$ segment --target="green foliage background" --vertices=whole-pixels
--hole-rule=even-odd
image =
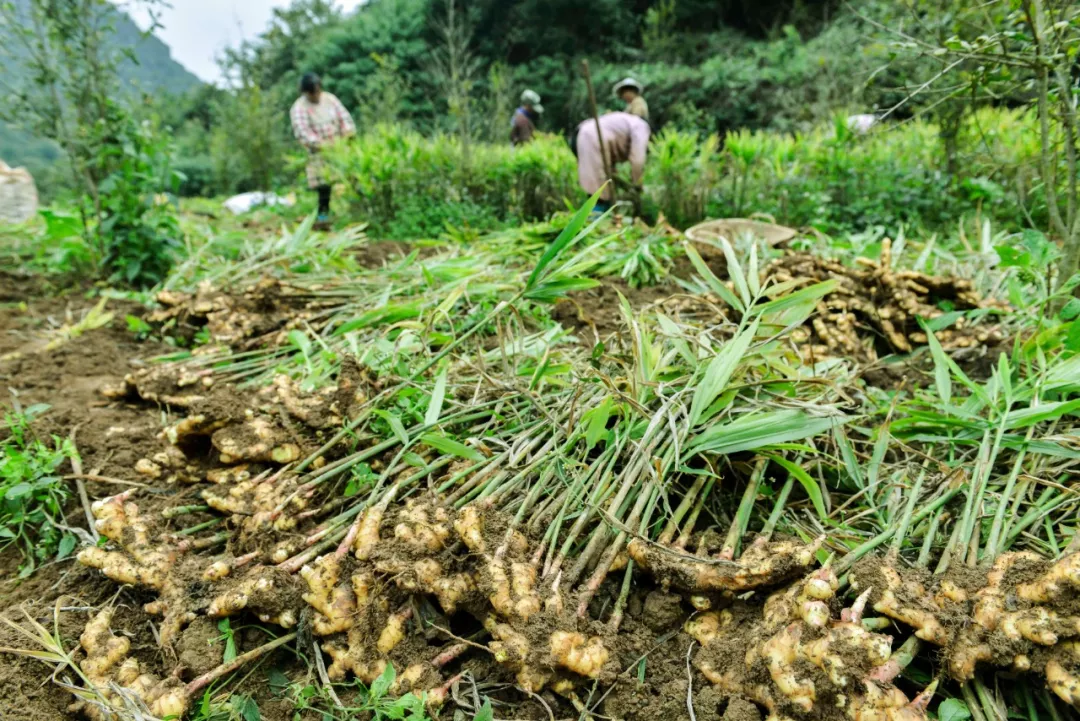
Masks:
[[[589,58],[603,109],[618,109],[621,104],[609,91],[615,81],[631,73],[645,83],[656,129],[670,125],[706,135],[739,128],[806,131],[839,109],[861,112],[897,103],[916,68],[896,64],[883,71],[890,53],[886,42],[868,41],[869,25],[839,3],[772,0],[766,2],[679,0],[598,0],[585,7],[581,2],[525,0],[459,0],[454,7],[468,30],[473,71],[468,79],[471,133],[478,140],[507,142],[510,112],[523,88],[532,88],[542,94],[546,111],[540,128],[556,134],[569,134],[589,113],[579,61]],[[432,55],[441,45],[438,28],[448,12],[446,0],[373,0],[344,16],[325,0],[298,0],[275,14],[274,24],[263,34],[228,53],[223,65],[237,92],[200,88],[183,105],[164,110],[167,121],[177,129],[187,193],[221,193],[266,187],[268,178],[240,159],[223,163],[218,147],[230,155],[243,155],[244,134],[255,131],[276,159],[271,165],[277,181],[292,182],[294,169],[280,154],[293,151],[286,115],[302,72],[314,70],[353,112],[361,129],[385,122],[402,122],[425,134],[456,131],[461,120],[449,110],[446,84],[432,65]],[[885,20],[898,11],[891,2],[860,3],[860,12]],[[257,90],[265,112],[251,111],[241,100]]]
[[[114,30],[111,40],[112,45],[130,52],[131,57],[124,59],[118,68],[125,91],[135,100],[144,95],[182,98],[202,85],[200,80],[172,58],[170,48],[156,36],[144,34],[125,13],[118,9],[111,11]],[[41,191],[50,197],[62,182],[55,167],[62,154],[54,143],[38,137],[18,126],[0,121],[0,159],[12,167],[25,166],[33,174]],[[0,69],[4,74],[4,81],[0,87],[7,91],[18,89],[28,79],[18,57],[12,54],[18,50],[18,44],[5,40],[5,27],[0,23]],[[18,12],[24,11],[29,0],[4,0],[12,3]]]

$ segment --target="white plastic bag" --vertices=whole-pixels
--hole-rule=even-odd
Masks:
[[[233,196],[224,202],[224,207],[235,215],[243,214],[261,206],[282,206],[291,207],[295,202],[294,198],[279,196],[273,193],[255,191]]]
[[[38,209],[38,196],[33,177],[25,168],[11,168],[0,160],[0,224],[17,224],[25,222],[34,216]]]

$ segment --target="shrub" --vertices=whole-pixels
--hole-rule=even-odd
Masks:
[[[702,139],[695,134],[668,128],[653,138],[650,146],[646,182],[652,194],[650,200],[655,207],[654,213],[661,212],[676,226],[685,228],[705,218],[711,194],[716,190],[720,174],[719,138],[714,134]]]
[[[923,120],[883,125],[862,136],[848,130],[844,117],[801,134],[750,130],[705,136],[668,127],[652,137],[645,177],[644,212],[653,219],[661,214],[682,229],[707,217],[742,217],[759,213],[793,226],[812,226],[831,234],[916,224],[932,231],[952,223],[975,208],[1005,228],[1016,229],[1046,220],[1045,200],[1037,170],[1038,144],[1032,115],[1010,110],[986,110],[973,114],[961,128],[959,171],[949,174],[939,127]],[[438,233],[448,223],[483,230],[514,219],[538,219],[580,200],[575,159],[561,138],[544,135],[520,149],[500,144],[472,144],[469,167],[463,165],[458,138],[439,135],[429,139],[400,126],[383,125],[328,153],[335,168],[353,190],[356,213],[371,223],[376,235],[399,238]]]
[[[541,136],[528,145],[515,149],[508,145],[472,144],[469,165],[463,164],[459,138],[440,134],[428,139],[400,125],[380,125],[354,139],[325,152],[330,163],[351,190],[355,214],[371,224],[374,234],[394,238],[408,238],[440,232],[447,223],[468,225],[477,229],[492,228],[512,219],[540,219],[579,200],[582,194],[576,183],[576,162],[565,142],[554,136]]]
[[[111,281],[146,287],[161,281],[173,264],[179,244],[180,230],[175,208],[166,193],[178,189],[181,177],[172,167],[171,141],[146,122],[138,123],[128,115],[117,127],[114,141],[102,146],[105,150],[99,162],[112,169],[99,186],[98,222],[93,231],[101,256],[101,265]]]

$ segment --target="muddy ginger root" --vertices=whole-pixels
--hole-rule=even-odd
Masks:
[[[480,511],[475,505],[469,505],[461,508],[453,525],[460,538],[471,551],[481,553],[486,550],[482,532],[482,524]]]
[[[128,502],[129,492],[107,499],[99,500],[92,504],[91,510],[96,519],[95,526],[105,537],[121,546],[122,551],[109,551],[97,546],[84,547],[76,557],[83,565],[101,570],[108,577],[118,582],[161,590],[165,586],[169,572],[177,560],[177,551],[166,544],[151,544],[147,527],[140,515],[137,504]]]
[[[1043,603],[1055,600],[1067,593],[1076,593],[1080,588],[1080,551],[1065,556],[1056,562],[1040,577],[1032,581],[1020,584],[1016,589],[1018,597],[1027,601],[1038,603]]]
[[[515,671],[518,685],[530,693],[540,693],[549,682],[554,675],[532,657],[532,647],[526,636],[508,624],[497,621],[494,617],[490,617],[483,623],[493,639],[488,645],[496,662]]]
[[[352,627],[357,608],[357,598],[350,582],[338,584],[342,559],[336,554],[327,554],[319,558],[311,565],[306,565],[300,570],[300,574],[309,587],[309,592],[302,595],[303,600],[317,611],[312,624],[312,629],[316,636],[325,636],[347,630]]]
[[[380,633],[376,642],[376,648],[382,655],[387,655],[403,641],[405,637],[406,624],[411,614],[411,609],[407,608],[390,615],[386,624]]]
[[[1077,635],[1080,631],[1080,618],[1062,618],[1051,609],[1041,607],[1017,608],[1011,598],[1014,593],[1019,597],[1019,588],[1009,586],[1007,582],[1015,566],[1043,563],[1039,557],[1029,552],[1015,552],[999,555],[987,575],[987,584],[975,594],[970,623],[958,635],[955,643],[949,650],[949,669],[953,677],[961,681],[973,678],[978,663],[990,662],[1022,668],[1031,664],[1028,656],[1033,646],[1053,646],[1060,636]],[[1053,566],[1037,580],[1024,586],[1028,596],[1052,598],[1057,592],[1056,585],[1069,568],[1067,557]]]
[[[683,629],[702,645],[694,660],[695,666],[724,693],[740,695],[765,706],[774,718],[818,717],[838,705],[848,717],[862,721],[913,721],[925,717],[925,707],[913,707],[904,695],[891,684],[892,675],[875,672],[890,662],[892,638],[863,628],[862,615],[870,595],[866,591],[836,619],[829,609],[839,583],[828,565],[810,574],[801,582],[770,596],[759,618],[747,607],[737,617],[731,609],[705,612],[688,620]],[[746,646],[745,638],[761,639]],[[743,663],[732,663],[733,658],[741,658]]]
[[[524,621],[541,610],[541,600],[536,592],[537,570],[530,564],[519,562],[510,563],[508,574],[505,561],[490,560],[487,567],[490,586],[489,600],[497,613],[504,618],[515,618]]]
[[[927,719],[926,709],[936,689],[936,680],[913,700],[909,702],[904,693],[894,686],[877,684],[873,682],[866,682],[863,692],[853,696],[847,705],[846,714],[852,721],[923,721]]]
[[[384,515],[384,509],[382,505],[378,505],[367,508],[363,511],[358,519],[357,531],[353,546],[355,557],[360,560],[369,560],[380,539],[379,529]]]
[[[214,432],[211,438],[214,447],[219,450],[221,463],[230,464],[240,461],[267,461],[282,464],[297,460],[303,455],[299,445],[290,439],[288,432],[281,428],[268,417],[251,415],[244,423],[229,425]]]
[[[388,663],[385,656],[393,651],[405,638],[406,623],[411,613],[411,609],[405,608],[394,614],[386,613],[386,596],[369,596],[366,581],[357,581],[361,576],[353,576],[353,587],[361,608],[365,607],[375,612],[359,614],[344,639],[339,635],[322,646],[333,661],[327,670],[330,678],[334,680],[342,680],[350,673],[368,685],[381,675]],[[372,638],[376,640],[373,648]]]
[[[288,605],[289,595],[286,581],[287,574],[276,573],[271,569],[256,567],[251,570],[247,577],[239,581],[229,590],[215,597],[210,603],[207,609],[207,615],[213,618],[233,616],[244,610],[253,610],[261,621],[278,625],[284,628],[290,628],[296,625],[298,621],[296,611]]]
[[[1053,654],[1046,664],[1045,671],[1047,684],[1058,697],[1077,708],[1080,708],[1080,643],[1071,641],[1056,646]]]
[[[155,717],[181,717],[186,711],[191,700],[185,688],[176,678],[161,679],[143,672],[137,659],[128,657],[130,642],[127,637],[114,635],[110,627],[114,611],[109,607],[98,613],[86,626],[80,637],[80,645],[87,655],[80,663],[80,667],[99,696],[113,708],[121,710],[127,707],[123,694],[136,697],[143,702]],[[84,712],[93,721],[110,721],[115,714],[94,704],[78,701],[71,708]]]
[[[691,592],[724,591],[744,591],[776,584],[806,571],[825,538],[821,537],[807,546],[791,541],[769,542],[762,538],[755,540],[739,560],[732,561],[722,557],[715,558],[692,556],[678,549],[672,549],[635,538],[628,546],[629,555],[639,565],[663,583]]]
[[[828,602],[834,598],[839,582],[830,566],[819,569],[802,581],[785,590],[774,593],[765,601],[764,618],[767,629],[777,629],[798,618],[808,625],[815,627],[825,627],[832,617]]]
[[[422,559],[413,563],[411,567],[412,574],[400,574],[394,578],[399,586],[408,590],[425,592],[434,595],[445,613],[453,614],[462,602],[477,588],[471,575],[464,573],[446,575],[440,563],[433,559]]]
[[[436,553],[444,548],[451,533],[449,514],[444,507],[431,507],[427,504],[409,498],[399,516],[399,521],[394,529],[395,538],[409,546],[413,550],[420,553]]]
[[[879,599],[872,605],[875,611],[913,628],[917,637],[928,642],[943,646],[951,642],[952,634],[938,617],[944,611],[940,602],[953,603],[952,598],[963,598],[961,591],[952,584],[942,587],[941,593],[936,597],[917,579],[905,579],[891,563],[887,561],[874,569],[876,575],[865,577],[860,573],[853,574],[852,587],[857,590],[869,587],[879,590]]]
[[[556,631],[550,636],[550,653],[555,664],[583,676],[596,679],[600,674],[610,655],[602,640],[598,637],[587,637],[583,634],[574,632]]]

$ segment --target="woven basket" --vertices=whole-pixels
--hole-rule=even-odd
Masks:
[[[728,218],[707,221],[694,226],[688,229],[685,234],[689,239],[696,242],[711,243],[716,243],[721,236],[732,242],[738,237],[748,233],[765,240],[771,247],[790,241],[798,235],[798,231],[787,227],[753,220],[738,218]]]

